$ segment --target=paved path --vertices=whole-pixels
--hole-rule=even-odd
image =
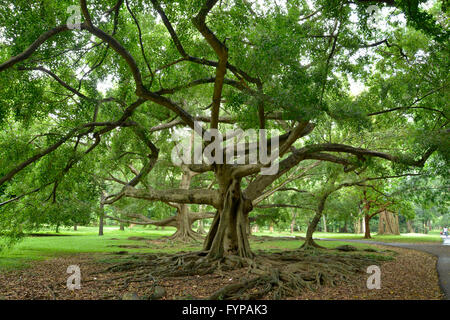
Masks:
[[[445,295],[445,299],[450,300],[450,235],[447,239],[443,238],[442,244],[433,243],[429,244],[397,243],[376,242],[376,241],[365,240],[331,239],[316,239],[319,240],[323,240],[353,242],[372,244],[385,245],[404,248],[416,250],[426,252],[434,255],[438,257],[437,268],[438,275],[441,288]]]

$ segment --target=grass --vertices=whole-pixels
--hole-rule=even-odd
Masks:
[[[443,241],[442,240],[438,231],[437,231],[426,234],[409,233],[398,235],[382,235],[372,234],[372,239],[364,239],[366,240],[380,242],[390,242],[413,243],[431,243],[435,242],[439,243]],[[350,234],[328,233],[322,233],[318,232],[313,235],[317,238],[322,238],[345,239],[362,239],[364,234]]]
[[[193,251],[201,249],[202,244],[199,242],[187,244],[165,241],[150,242],[135,240],[128,240],[129,237],[142,237],[152,240],[160,239],[165,236],[170,236],[176,229],[168,227],[163,230],[157,230],[153,227],[145,227],[136,226],[121,232],[117,227],[104,227],[104,236],[98,237],[96,227],[79,227],[77,231],[62,228],[60,234],[55,234],[53,230],[43,230],[35,234],[40,236],[29,236],[15,246],[0,253],[0,270],[27,268],[31,262],[47,259],[58,256],[82,253],[110,253],[120,251],[126,251],[130,253],[143,252],[162,252],[173,253],[183,251]],[[251,240],[252,250],[266,250],[273,251],[298,249],[303,242],[293,239],[276,239],[265,241]],[[430,242],[441,241],[438,231],[427,235],[413,234],[406,234],[398,236],[374,236],[373,241],[400,242]],[[363,235],[357,234],[318,233],[314,237],[319,238],[331,238],[340,239],[344,241],[317,241],[321,245],[330,249],[345,244],[345,239],[361,239]],[[258,232],[253,235],[258,236],[285,237],[300,236],[305,236],[301,233],[277,232]],[[351,245],[360,249],[370,248],[370,244],[351,243]],[[147,246],[144,248],[120,248],[119,245],[133,246]]]
[[[399,235],[383,235],[371,234],[372,238],[370,239],[364,239],[365,240],[373,241],[378,242],[390,242],[413,243],[430,243],[435,242],[440,243],[442,240],[440,236],[439,231],[432,231],[427,234],[411,233],[407,233]],[[364,236],[364,234],[344,233],[334,233],[314,232],[314,238],[318,239],[323,238],[349,240],[363,240]],[[300,236],[304,237],[306,233],[296,232],[292,234],[289,232],[275,232],[271,233],[268,231],[263,231],[261,232],[254,233],[254,235],[261,236],[289,237],[296,236]]]
[[[0,253],[0,269],[7,269],[28,267],[30,262],[40,260],[51,258],[57,256],[74,254],[79,253],[102,253],[114,252],[125,250],[131,252],[176,252],[180,250],[169,243],[167,247],[161,246],[161,248],[119,248],[118,245],[143,245],[142,241],[134,240],[126,240],[130,237],[145,237],[149,239],[156,239],[173,234],[173,230],[151,230],[140,228],[125,231],[121,231],[116,227],[104,227],[104,236],[100,237],[97,234],[97,229],[90,227],[78,227],[79,231],[62,230],[59,234],[45,230],[37,233],[43,235],[60,235],[58,236],[35,236],[27,237],[17,245]],[[187,246],[184,250],[195,250]]]

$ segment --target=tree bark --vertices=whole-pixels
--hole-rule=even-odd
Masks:
[[[103,215],[100,215],[99,220],[99,225],[98,234],[99,236],[103,236],[104,234],[103,227],[104,223],[104,219]]]
[[[365,233],[364,237],[365,239],[369,239],[371,238],[370,227],[370,220],[371,218],[369,214],[365,214],[364,219]]]
[[[415,233],[415,231],[412,225],[411,220],[407,220],[406,223],[408,232],[411,233]]]
[[[358,217],[354,223],[354,229],[356,230],[354,230],[356,234],[364,233],[363,232],[362,222],[360,217]]]
[[[319,200],[319,202],[317,208],[316,213],[312,220],[309,224],[307,230],[305,241],[301,247],[307,249],[311,247],[321,248],[325,248],[316,243],[313,239],[313,234],[315,231],[322,217],[323,211],[325,207],[326,200],[329,195],[332,192],[328,192],[323,195]]]
[[[174,240],[179,240],[184,242],[188,242],[192,240],[198,240],[202,238],[201,234],[193,230],[192,226],[195,220],[190,218],[189,206],[186,204],[179,203],[181,204],[173,204],[177,209],[176,226],[177,230],[170,238]],[[189,190],[192,178],[195,174],[186,167],[182,166],[183,173],[181,182],[180,183],[180,189]]]
[[[293,217],[291,221],[290,230],[291,233],[294,233],[295,224],[296,222],[296,218],[297,212],[294,212]]]
[[[343,225],[342,232],[344,233],[348,233],[348,222],[346,219],[344,222],[344,227]]]
[[[204,225],[203,220],[199,220],[198,223],[198,227],[197,232],[202,235],[206,234],[206,232],[204,228]]]
[[[185,242],[188,242],[192,240],[198,240],[202,238],[201,234],[193,230],[192,225],[194,221],[190,219],[189,215],[188,206],[184,204],[180,204],[178,209],[175,224],[177,230],[169,239],[177,240]]]
[[[399,229],[398,216],[393,213],[386,210],[385,210],[380,213],[379,217],[378,230],[378,234],[386,234],[399,235],[400,233]]]
[[[313,247],[319,247],[319,245],[317,245],[313,239],[313,233],[314,233],[321,218],[321,213],[317,212],[310,223],[309,224],[307,229],[306,238],[304,244],[300,247],[304,248]]]
[[[245,198],[242,192],[239,178],[232,178],[228,171],[222,172],[221,168],[219,167],[217,176],[220,190],[223,195],[223,204],[216,213],[209,232],[205,240],[203,249],[208,252],[208,258],[215,259],[219,259],[228,255],[236,255],[245,258],[252,258],[253,254],[250,249],[247,231],[248,215],[252,208],[251,201]]]
[[[101,199],[100,204],[99,221],[99,225],[98,234],[99,236],[103,236],[104,234],[103,227],[104,229],[104,206],[103,199],[104,201],[104,196],[103,193]]]
[[[371,238],[370,229],[370,220],[373,216],[369,215],[371,206],[369,201],[367,198],[367,194],[366,190],[363,191],[364,217],[364,239],[369,239]]]

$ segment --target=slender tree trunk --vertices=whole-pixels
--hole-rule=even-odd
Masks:
[[[393,231],[396,233],[394,234],[400,235],[400,231],[399,216],[398,214],[395,214],[395,218],[394,222],[395,228]]]
[[[363,202],[362,201],[358,207],[358,216],[355,223],[355,233],[359,234],[360,233],[364,233],[363,228],[363,222],[361,218],[362,214],[362,208],[361,206]]]
[[[59,229],[60,225],[59,222],[56,226],[56,228],[55,232],[58,233],[59,233]]]
[[[354,232],[357,234],[362,233],[361,219],[358,217],[356,221],[354,223]]]
[[[326,193],[326,194],[322,196],[319,200],[318,206],[316,212],[316,213],[312,220],[309,224],[307,229],[305,241],[301,247],[307,249],[311,247],[321,248],[325,248],[316,243],[313,239],[313,234],[315,231],[322,217],[323,209],[324,211],[325,203],[327,198],[330,193]]]
[[[102,197],[100,203],[99,223],[98,235],[101,236],[105,235],[104,234],[103,227],[104,229],[104,205],[103,200],[104,196],[102,193]]]
[[[370,229],[370,221],[371,217],[369,214],[370,210],[370,206],[369,202],[367,198],[366,190],[364,190],[363,192],[364,198],[363,196],[364,210],[365,211],[364,218],[364,237],[365,239],[369,239],[371,238]]]
[[[120,229],[120,231],[124,231],[124,224],[122,223],[120,223],[119,231]]]
[[[365,217],[363,216],[360,221],[361,225],[361,230],[362,232],[359,233],[363,233],[367,232],[364,230],[366,230]]]
[[[99,220],[99,227],[98,231],[99,229],[98,234],[99,236],[103,236],[104,234],[103,228],[104,224],[104,219],[103,215],[100,215]]]
[[[315,247],[319,247],[321,246],[317,245],[313,239],[313,233],[314,233],[321,218],[321,213],[316,213],[312,220],[309,224],[307,230],[305,241],[303,245],[302,244],[302,248]]]
[[[425,221],[423,224],[424,232],[424,234],[428,234],[428,229]]]
[[[365,233],[364,237],[365,239],[369,239],[371,238],[370,229],[370,219],[371,219],[369,215],[367,214],[365,214],[364,219]]]
[[[328,232],[327,229],[327,223],[325,215],[322,216],[323,220],[323,232],[326,232],[324,233]]]
[[[343,233],[348,233],[348,223],[346,219],[344,222]]]
[[[204,228],[204,225],[203,220],[199,220],[198,223],[198,228],[197,232],[202,235],[206,234],[206,232]]]
[[[201,235],[205,235],[206,233],[205,229],[204,228],[204,223],[203,219],[199,220],[198,219],[198,224],[197,233]],[[201,205],[203,206],[200,206],[200,211],[205,211],[205,206]]]
[[[296,222],[296,218],[297,212],[294,212],[292,220],[291,219],[290,232],[293,233],[294,231],[295,224]]]
[[[74,231],[77,231],[77,225],[75,223],[74,227]]]

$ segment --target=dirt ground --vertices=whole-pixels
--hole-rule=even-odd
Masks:
[[[217,290],[226,285],[237,282],[248,276],[245,269],[240,269],[229,272],[218,273],[202,276],[191,276],[163,279],[156,281],[151,280],[125,283],[120,272],[110,273],[99,273],[109,265],[99,261],[104,256],[81,254],[68,257],[61,257],[33,263],[31,267],[26,269],[4,272],[0,273],[0,299],[14,299],[61,300],[74,299],[78,300],[103,299],[121,299],[127,293],[136,293],[140,298],[150,295],[156,285],[164,288],[166,293],[163,299],[205,299]],[[363,300],[372,299],[381,300],[392,299],[407,300],[411,299],[428,300],[442,299],[443,295],[439,287],[436,269],[436,258],[429,254],[411,250],[392,247],[388,249],[397,252],[396,259],[379,263],[381,270],[381,289],[367,289],[366,282],[370,274],[361,273],[356,275],[350,282],[340,284],[334,287],[321,287],[313,291],[305,291],[303,295],[289,299],[330,299],[337,300],[350,299]],[[66,268],[70,265],[76,265],[80,267],[82,277],[80,290],[68,290],[66,285],[69,275]],[[380,250],[386,248],[380,245]]]

